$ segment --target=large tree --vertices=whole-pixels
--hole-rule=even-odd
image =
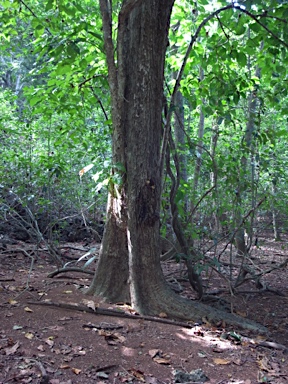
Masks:
[[[243,325],[245,321],[233,315],[216,311],[202,304],[185,300],[174,293],[166,283],[161,269],[159,244],[161,182],[165,142],[170,134],[163,132],[162,119],[164,67],[170,17],[174,0],[124,0],[118,15],[116,55],[112,35],[112,10],[106,0],[100,0],[100,5],[103,23],[104,42],[108,68],[111,97],[113,128],[113,176],[111,180],[107,210],[107,219],[98,267],[88,293],[97,295],[112,302],[129,301],[135,309],[142,314],[157,315],[164,312],[169,316],[177,318],[198,319],[203,316],[219,319],[225,317],[228,322]],[[247,327],[255,328],[255,324],[246,322]],[[169,115],[165,130],[169,130]]]
[[[100,4],[103,22],[104,39],[107,58],[112,105],[113,135],[113,154],[114,172],[122,172],[121,184],[111,183],[107,212],[107,222],[102,245],[101,256],[94,280],[89,291],[100,295],[110,300],[129,300],[142,313],[158,312],[159,299],[152,293],[159,291],[159,286],[166,287],[160,265],[159,232],[161,184],[160,151],[162,128],[162,109],[165,54],[168,40],[169,21],[174,0],[124,1],[118,17],[117,67],[114,58],[114,47],[112,39],[112,15],[106,1],[100,0]],[[151,295],[155,300],[146,300]]]
[[[168,43],[168,35],[171,13],[175,0],[125,0],[118,2],[111,0],[99,0],[102,19],[102,28],[111,99],[111,111],[113,126],[112,149],[112,174],[110,178],[106,225],[98,267],[88,293],[97,295],[111,302],[129,301],[139,313],[157,315],[163,311],[169,316],[196,320],[204,316],[220,319],[224,318],[231,323],[244,323],[239,318],[213,310],[203,304],[182,299],[172,291],[166,283],[161,269],[159,243],[161,187],[164,163],[172,182],[171,205],[174,227],[182,252],[191,257],[186,262],[192,282],[201,287],[201,283],[193,268],[193,247],[189,247],[184,237],[175,199],[179,178],[174,178],[169,154],[177,172],[177,158],[170,128],[171,115],[177,110],[177,92],[182,78],[182,93],[189,102],[189,95],[193,94],[191,109],[196,108],[201,100],[207,100],[202,110],[206,115],[228,120],[239,114],[235,107],[241,98],[245,99],[251,83],[245,79],[245,73],[238,79],[237,70],[246,67],[247,55],[257,54],[260,43],[264,42],[264,49],[254,64],[264,69],[262,84],[279,85],[285,74],[284,66],[276,65],[285,61],[287,31],[279,27],[286,24],[287,5],[279,0],[265,1],[261,0],[249,1],[228,3],[224,0],[216,2],[204,0],[175,3],[175,18],[170,36],[171,44],[178,48],[170,64],[170,70],[177,73],[174,87],[166,113],[162,114],[165,99],[163,93],[165,54]],[[46,74],[50,79],[44,87],[31,86],[30,91],[25,91],[36,114],[40,113],[50,120],[55,111],[67,116],[69,126],[64,130],[60,126],[64,139],[70,141],[75,133],[71,131],[71,127],[82,112],[84,100],[91,108],[96,99],[108,120],[103,104],[98,95],[106,84],[106,66],[103,59],[103,45],[95,1],[71,2],[67,0],[41,2],[43,1],[24,2],[15,0],[2,3],[0,21],[5,29],[5,46],[10,48],[10,34],[14,35],[20,20],[25,20],[29,40],[33,37],[34,54],[38,56],[38,75]],[[188,21],[187,16],[193,21],[185,27],[194,32],[184,54],[188,34],[177,29]],[[253,36],[247,43],[239,44],[248,24]],[[197,79],[200,66],[206,75],[199,84]],[[194,55],[189,56],[196,42]],[[191,6],[189,14],[183,11]],[[252,328],[256,325],[245,322]],[[183,76],[185,67],[188,73]]]

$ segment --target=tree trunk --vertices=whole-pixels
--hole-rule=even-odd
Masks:
[[[93,281],[87,292],[87,294],[97,295],[110,302],[130,302],[130,295],[128,281],[129,276],[128,261],[128,253],[126,229],[127,221],[119,213],[118,208],[121,203],[120,199],[114,196],[111,192],[108,199],[106,224],[100,251],[100,258]]]
[[[200,112],[198,128],[198,144],[196,152],[196,162],[194,172],[193,194],[193,206],[195,203],[195,199],[197,195],[197,192],[200,174],[202,164],[203,142],[204,131],[205,117],[203,107],[204,103],[205,105],[205,100],[206,99],[202,98],[202,104],[200,108]],[[200,67],[199,72],[199,80],[203,82],[204,76],[204,72],[203,68]]]
[[[103,29],[109,76],[109,82],[112,102],[113,138],[113,155],[114,173],[118,168],[117,163],[121,163],[125,169],[121,174],[121,185],[111,183],[107,214],[107,221],[97,272],[88,293],[99,295],[107,300],[115,302],[120,298],[126,298],[129,284],[130,297],[133,308],[142,314],[157,315],[164,312],[168,316],[176,318],[199,320],[205,315],[208,319],[221,320],[258,330],[264,328],[250,321],[241,319],[234,315],[213,309],[202,304],[183,299],[174,293],[166,283],[160,264],[160,208],[162,171],[160,166],[162,158],[160,152],[161,145],[163,89],[165,53],[168,42],[168,31],[171,11],[174,0],[128,0],[123,2],[118,18],[117,69],[114,60],[114,48],[112,40],[112,16],[106,1],[100,0],[103,23]],[[128,266],[129,264],[129,281],[127,285]]]
[[[245,232],[242,224],[242,214],[241,212],[243,196],[246,193],[247,185],[250,185],[252,190],[252,200],[251,204],[253,210],[255,207],[255,193],[254,189],[255,179],[255,145],[253,142],[253,137],[256,127],[256,113],[258,102],[257,91],[256,89],[250,93],[248,105],[248,119],[245,132],[244,141],[249,152],[251,163],[251,172],[248,167],[247,160],[248,156],[242,156],[241,162],[243,179],[239,181],[238,192],[236,199],[236,214],[235,221],[238,228],[235,235],[235,245],[237,252],[237,256],[245,257],[247,250],[244,234]],[[249,237],[252,239],[254,213],[250,225]],[[258,66],[254,74],[260,79],[260,70]],[[250,72],[250,60],[247,65]]]
[[[129,255],[130,285],[131,302],[134,308],[143,314],[160,313],[160,306],[158,292],[166,286],[160,264],[160,240],[159,236],[160,220],[161,172],[159,165],[162,128],[162,111],[164,70],[165,54],[168,43],[168,32],[170,16],[173,0],[148,0],[132,10],[127,19],[122,41],[117,42],[121,44],[123,61],[122,65],[123,82],[125,83],[124,108],[126,112],[123,123],[126,128],[126,154],[128,217],[128,227],[127,231]]]
[[[272,181],[272,193],[273,197],[272,212],[272,220],[274,236],[274,240],[277,241],[281,241],[280,231],[279,230],[277,220],[277,212],[274,206],[274,199],[276,199],[277,192],[276,179],[275,177]]]
[[[113,127],[112,146],[112,162],[114,166],[109,191],[105,229],[101,246],[99,261],[94,278],[91,285],[87,291],[87,294],[93,294],[101,297],[108,301],[115,302],[130,302],[130,292],[128,282],[129,278],[128,255],[127,232],[127,211],[126,186],[127,181],[126,174],[123,170],[125,167],[125,140],[126,134],[123,122],[124,107],[124,88],[120,65],[116,67],[114,56],[115,49],[112,37],[112,11],[105,0],[100,0],[100,8],[102,17],[103,25],[104,44],[108,68],[108,75],[111,98],[111,111]],[[123,30],[121,21],[125,20],[125,8],[124,4],[119,15],[119,41],[122,37],[121,30]],[[122,178],[120,184],[114,183],[113,178],[116,174]],[[118,51],[119,62],[121,60],[121,52]],[[128,1],[128,7],[131,2],[132,1]],[[121,45],[117,47],[121,49]]]

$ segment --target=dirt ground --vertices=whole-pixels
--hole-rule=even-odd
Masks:
[[[83,289],[89,286],[92,275],[74,272],[59,274],[52,278],[46,276],[57,268],[51,264],[45,251],[40,252],[32,267],[30,254],[31,244],[20,243],[8,246],[0,255],[0,383],[66,384],[111,383],[142,383],[155,384],[182,383],[243,384],[266,383],[281,384],[288,383],[288,342],[288,290],[287,269],[270,273],[263,279],[274,291],[258,292],[252,282],[242,286],[237,296],[231,296],[224,280],[216,274],[209,276],[209,290],[222,290],[221,297],[214,305],[223,305],[237,314],[254,320],[266,326],[270,333],[266,336],[221,325],[215,326],[200,318],[203,324],[191,324],[187,327],[144,320],[101,315],[97,313],[97,308],[131,311],[126,305],[112,306],[83,294]],[[269,266],[287,259],[287,242],[264,241],[254,252],[256,256],[269,259]],[[29,304],[28,301],[79,304],[95,312],[91,313],[63,308]],[[83,244],[66,244],[65,253],[76,259],[85,253]],[[179,272],[179,266],[167,261],[163,266],[164,273],[171,278]],[[182,295],[194,300],[194,295],[187,283],[181,281]]]

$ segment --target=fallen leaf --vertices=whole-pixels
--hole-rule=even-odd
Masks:
[[[101,336],[109,337],[113,334],[110,332],[108,332],[102,329],[100,329],[99,331],[98,329],[98,334]]]
[[[24,336],[26,336],[24,337],[30,340],[34,338],[34,334],[30,332],[27,332],[27,334],[26,332]]]
[[[113,333],[113,338],[118,340],[119,342],[124,343],[126,340],[126,338],[118,332],[114,332],[116,333]]]
[[[74,346],[72,350],[74,358],[76,356],[81,356],[86,355],[86,351],[82,348],[84,347],[78,346]]]
[[[160,353],[160,350],[158,349],[152,349],[148,351],[149,355],[153,358]]]
[[[28,307],[25,307],[24,310],[26,312],[30,312],[30,313],[34,311]]]
[[[63,292],[63,293],[68,294],[70,294],[74,292],[71,290],[66,290],[64,291]]]
[[[17,305],[19,303],[17,301],[13,299],[10,299],[8,300],[9,304],[13,305]]]
[[[38,292],[38,294],[40,297],[41,299],[43,296],[47,296],[47,293],[45,292]]]
[[[44,340],[46,344],[50,346],[51,347],[53,347],[54,343],[54,342],[53,338],[49,337],[48,338]]]
[[[18,325],[14,325],[13,328],[13,330],[18,330],[23,329],[23,327]]]
[[[4,350],[6,355],[9,355],[14,354],[19,347],[20,345],[19,341],[17,341],[13,346],[9,348],[5,348]]]
[[[160,312],[158,316],[161,318],[167,318],[168,317],[166,313],[165,312],[161,312],[161,314]]]
[[[241,359],[239,358],[234,360],[233,359],[233,364],[240,366],[244,364],[243,363]]]
[[[81,369],[73,368],[72,367],[72,372],[76,374],[77,375],[81,373]]]
[[[128,372],[140,381],[143,382],[145,382],[145,377],[142,371],[134,369],[129,369]]]
[[[246,318],[247,316],[247,312],[245,311],[236,311],[236,314],[242,317]]]
[[[255,341],[259,341],[257,342],[261,341],[265,341],[266,339],[267,338],[263,335],[257,335],[255,339]]]
[[[231,361],[229,360],[218,358],[214,358],[213,361],[215,364],[220,365],[226,365],[231,363]]]
[[[70,369],[70,366],[66,364],[64,365],[65,364],[59,366],[61,367],[58,368],[63,369]]]
[[[171,362],[170,358],[154,357],[153,360],[154,361],[158,363],[159,364],[167,365],[171,363]]]
[[[269,361],[267,357],[265,356],[259,356],[257,362],[258,365],[260,369],[266,371],[266,372],[270,372],[274,371],[269,367]]]
[[[241,337],[242,336],[234,332],[230,332],[229,335],[229,339],[231,339],[236,342],[240,343],[242,339]]]
[[[106,373],[102,371],[100,371],[96,373],[96,377],[104,379],[108,379],[109,377],[110,376]]]
[[[203,351],[198,351],[198,353],[197,353],[199,357],[204,358],[208,357],[207,356],[207,354]]]
[[[40,350],[38,351],[44,352],[45,350],[45,349],[43,345],[39,345],[37,348],[37,350]]]
[[[170,355],[166,354],[163,354],[161,350],[157,349],[152,349],[148,351],[148,354],[152,357],[153,361],[154,361],[159,364],[170,364]]]
[[[7,285],[8,290],[13,292],[19,289],[17,287],[8,285],[8,287]]]
[[[95,311],[96,307],[95,302],[92,300],[83,299],[82,301],[84,305],[85,305],[89,308],[90,308]]]

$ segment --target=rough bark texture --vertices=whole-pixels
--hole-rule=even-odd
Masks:
[[[162,124],[161,112],[162,114],[164,66],[166,48],[168,43],[167,39],[171,9],[173,1],[161,0],[148,0],[132,10],[126,20],[125,31],[123,31],[122,51],[123,65],[122,70],[125,80],[124,108],[125,112],[124,122],[127,136],[126,145],[127,189],[128,213],[128,237],[130,284],[130,289],[132,305],[141,313],[148,314],[159,305],[159,290],[166,286],[160,264],[160,241],[159,234],[160,212],[161,182],[161,171],[159,165]]]
[[[128,255],[126,229],[126,220],[121,221],[121,216],[118,211],[119,207],[115,207],[115,204],[119,205],[122,202],[111,194],[108,201],[107,220],[100,251],[100,257],[97,269],[91,285],[88,290],[87,294],[97,295],[111,302],[130,302],[130,297],[128,281],[129,274],[128,267]]]
[[[160,264],[160,238],[159,234],[161,187],[161,158],[160,151],[161,143],[164,66],[170,15],[174,0],[124,0],[118,17],[117,72],[113,58],[112,29],[111,14],[105,0],[100,0],[107,61],[112,102],[113,138],[113,163],[121,162],[127,171],[122,174],[122,185],[111,187],[107,211],[107,222],[101,249],[99,265],[94,279],[88,293],[99,295],[112,302],[126,300],[130,293],[131,305],[142,315],[158,315],[164,311],[169,317],[193,320],[199,320],[204,316],[210,319],[220,320],[254,329],[259,329],[257,324],[241,319],[236,316],[218,311],[202,304],[183,299],[174,293],[166,283]],[[127,283],[129,265],[129,279]]]
[[[130,295],[128,281],[129,276],[128,259],[127,234],[126,230],[127,226],[127,207],[125,191],[126,175],[122,171],[122,176],[121,185],[112,184],[110,187],[107,208],[106,224],[100,252],[100,257],[97,269],[92,283],[86,294],[93,294],[101,297],[108,301],[115,302],[123,301],[130,302]],[[117,164],[125,165],[125,127],[122,122],[122,116],[124,112],[123,106],[124,100],[122,82],[118,81],[120,76],[114,60],[114,55],[115,49],[112,37],[112,12],[106,0],[99,0],[102,17],[103,25],[104,44],[108,68],[108,74],[111,97],[111,111],[113,126],[112,149],[113,163],[116,167],[113,169],[113,173],[117,172],[120,173],[117,169]],[[119,38],[122,36],[119,30]]]

